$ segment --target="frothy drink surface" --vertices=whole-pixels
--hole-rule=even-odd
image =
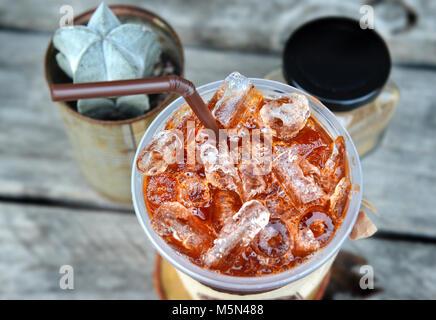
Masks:
[[[223,274],[237,276],[260,276],[284,271],[304,262],[329,242],[343,221],[346,212],[351,187],[343,138],[339,137],[334,141],[310,113],[308,100],[304,95],[294,94],[274,98],[266,97],[253,86],[247,78],[235,72],[230,75],[208,103],[209,108],[222,129],[219,137],[206,130],[186,105],[177,111],[139,156],[136,166],[145,176],[143,188],[144,197],[154,231],[178,252],[197,265]]]

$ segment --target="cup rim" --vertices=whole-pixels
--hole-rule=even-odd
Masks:
[[[298,89],[276,81],[257,78],[250,78],[251,82],[261,91],[266,88],[275,91],[279,94],[285,94],[296,93],[303,94],[308,98],[312,114],[316,113],[315,117],[329,134],[334,130],[335,136],[343,136],[346,145],[347,159],[353,186],[346,215],[341,225],[327,244],[306,261],[295,267],[276,274],[252,277],[245,277],[225,275],[197,266],[172,248],[160,237],[155,233],[150,224],[150,217],[145,207],[143,191],[143,177],[136,167],[137,158],[142,149],[147,145],[145,140],[151,138],[156,132],[162,128],[171,116],[184,101],[183,97],[179,97],[169,105],[154,119],[143,136],[138,146],[132,167],[131,184],[132,197],[134,209],[139,222],[158,253],[180,271],[208,286],[222,290],[245,293],[266,291],[275,289],[300,279],[315,271],[327,262],[336,254],[351,231],[357,218],[362,197],[362,171],[359,156],[349,134],[336,118],[332,112],[317,99]],[[225,81],[221,80],[199,86],[197,90],[201,96],[214,92]],[[137,192],[139,178],[140,180],[140,192]],[[331,126],[331,130],[325,127],[325,123]],[[321,123],[320,115],[325,122]]]

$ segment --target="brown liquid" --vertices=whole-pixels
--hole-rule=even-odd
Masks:
[[[273,138],[273,146],[296,147],[299,155],[307,161],[309,169],[315,167],[322,173],[313,176],[327,196],[324,200],[299,204],[285,192],[282,184],[277,180],[272,172],[265,177],[267,186],[263,193],[255,195],[253,199],[259,200],[270,212],[270,219],[267,226],[270,231],[269,235],[263,236],[261,231],[246,247],[234,249],[229,256],[216,266],[210,267],[206,266],[202,258],[213,245],[213,241],[218,235],[226,220],[239,210],[244,202],[236,192],[217,188],[209,184],[207,189],[204,185],[192,186],[193,182],[205,177],[204,167],[197,163],[196,165],[176,164],[168,166],[165,172],[152,176],[145,177],[143,187],[145,203],[150,216],[153,217],[159,207],[166,202],[179,202],[191,212],[189,218],[183,218],[189,228],[201,230],[204,239],[188,246],[169,234],[163,237],[174,249],[187,256],[190,261],[202,267],[213,269],[223,274],[237,276],[258,276],[276,273],[289,269],[303,262],[329,242],[343,221],[347,206],[350,187],[332,203],[332,198],[336,187],[344,176],[349,181],[344,139],[340,136],[335,142],[312,116],[296,136],[288,141]],[[186,124],[189,119],[195,121],[197,133],[203,126],[186,107],[171,118],[165,129],[178,128],[186,133]],[[245,114],[239,125],[248,128],[259,128],[258,113]],[[212,110],[222,93],[219,89],[208,105]],[[332,164],[326,165],[332,154],[335,143],[338,152]],[[257,110],[269,100],[264,99]],[[312,174],[302,167],[304,174]]]

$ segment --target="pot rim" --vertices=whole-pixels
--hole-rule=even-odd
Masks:
[[[182,61],[180,68],[180,76],[184,76],[184,68],[185,62],[184,53],[184,49],[180,39],[176,32],[168,22],[158,15],[146,9],[140,7],[129,5],[109,5],[109,8],[114,11],[114,15],[129,15],[139,17],[152,22],[160,28],[167,32],[175,42],[180,50],[181,61]],[[158,113],[174,99],[177,95],[173,93],[168,93],[164,100],[158,105],[140,116],[128,119],[120,120],[102,120],[89,117],[83,115],[70,107],[66,102],[62,101],[56,102],[76,117],[94,124],[107,125],[121,125],[130,124],[150,117],[156,115]],[[55,49],[53,45],[53,36],[52,36],[46,50],[44,58],[44,71],[46,82],[49,86],[54,83],[52,76],[47,67],[50,55]],[[97,7],[85,11],[75,16],[73,21],[77,22],[78,25],[86,23]]]

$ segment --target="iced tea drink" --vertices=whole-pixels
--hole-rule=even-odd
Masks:
[[[198,266],[227,275],[252,277],[282,272],[303,263],[329,242],[343,221],[347,208],[351,187],[344,140],[340,135],[334,141],[311,114],[306,96],[294,93],[276,98],[265,96],[255,88],[249,80],[238,73],[231,73],[207,104],[221,128],[219,137],[204,128],[187,105],[176,112],[137,158],[137,168],[144,176],[143,191],[145,204],[150,215],[152,229],[178,252]]]

